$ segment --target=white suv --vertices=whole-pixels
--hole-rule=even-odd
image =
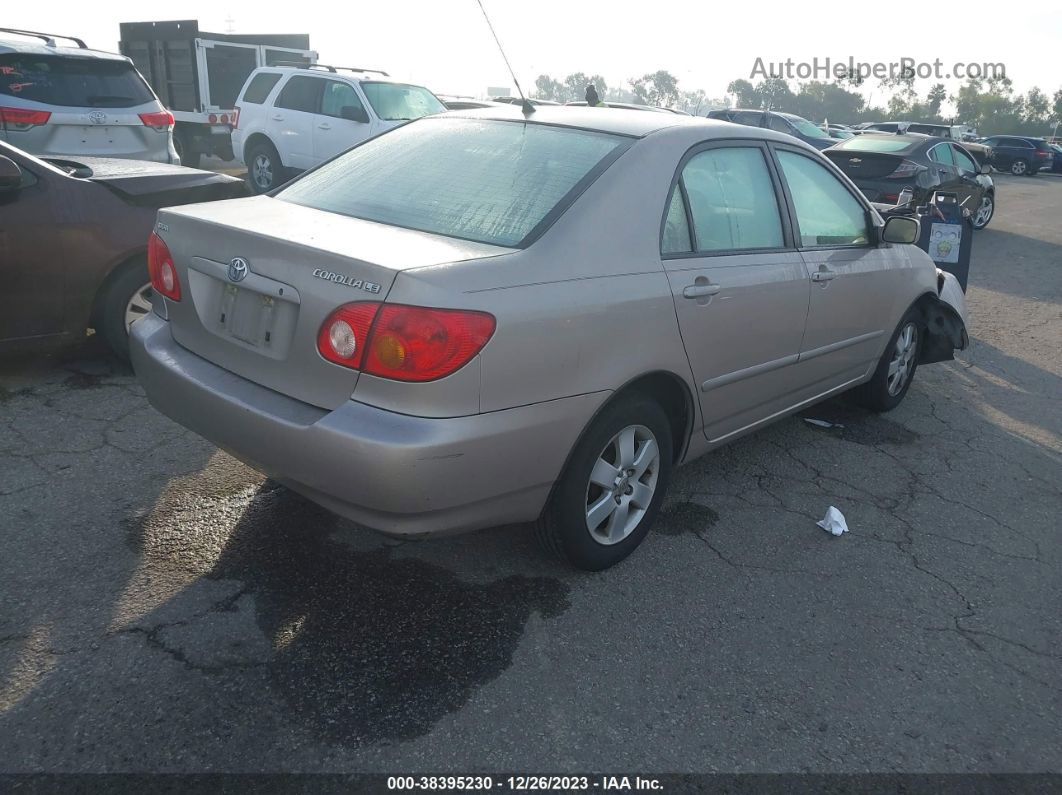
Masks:
[[[237,102],[235,126],[231,134],[234,155],[247,166],[252,187],[257,192],[269,191],[282,183],[287,172],[309,169],[360,143],[410,120],[445,111],[446,107],[427,88],[387,80],[387,73],[361,69],[345,69],[341,75],[336,67],[314,64],[309,66],[257,68],[248,78]]]
[[[71,155],[137,159],[168,163],[180,163],[172,138],[174,119],[126,56],[89,49],[81,39],[0,27],[0,140],[40,157]],[[75,46],[59,46],[55,40],[68,38]]]

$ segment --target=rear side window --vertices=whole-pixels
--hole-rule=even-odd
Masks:
[[[631,139],[622,136],[530,123],[465,119],[432,118],[405,125],[354,148],[298,180],[277,195],[281,199],[327,211],[401,227],[502,246],[524,246],[598,176],[601,170],[625,149]]]
[[[693,226],[693,242],[695,250],[708,252],[748,249],[779,248],[784,243],[778,202],[763,153],[759,148],[743,147],[708,149],[695,155],[684,166],[681,179],[688,199]]]
[[[665,222],[661,246],[661,250],[663,254],[684,253],[693,251],[685,204],[683,200],[680,187],[676,186],[672,196]]]
[[[316,113],[323,83],[322,79],[300,76],[294,76],[285,84],[275,102],[275,107],[312,113]]]
[[[115,108],[133,107],[154,101],[155,97],[141,76],[129,62],[94,58],[43,56],[24,54],[0,55],[0,94],[57,106]]]
[[[243,94],[240,101],[253,104],[262,104],[281,77],[281,73],[259,73],[253,77]]]
[[[786,151],[779,151],[778,158],[791,194],[803,246],[859,245],[868,243],[866,210],[846,188],[842,182],[823,165],[807,157]]]

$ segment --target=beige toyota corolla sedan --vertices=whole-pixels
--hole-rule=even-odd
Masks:
[[[539,107],[526,118],[517,107],[426,117],[351,149],[270,195],[162,210],[149,246],[155,311],[134,325],[131,359],[156,408],[288,487],[356,522],[393,534],[424,534],[534,521],[545,545],[581,569],[602,569],[623,559],[645,538],[676,466],[799,409],[849,389],[874,410],[889,410],[903,399],[918,364],[948,359],[967,343],[963,294],[912,242],[918,222],[900,217],[885,223],[847,178],[811,148],[784,134],[690,117],[599,108]]]

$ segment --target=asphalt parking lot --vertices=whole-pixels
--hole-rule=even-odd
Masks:
[[[793,417],[679,470],[663,520],[633,558],[596,576],[567,570],[539,552],[527,527],[511,527],[429,542],[397,542],[348,524],[254,473],[149,408],[132,374],[110,361],[96,342],[48,360],[0,363],[0,771],[332,771],[355,772],[587,771],[1062,771],[1062,270],[1062,178],[996,176],[1000,206],[991,227],[976,235],[970,294],[972,346],[954,362],[920,368],[906,402],[887,416],[870,415],[839,399],[804,413],[840,425],[826,429]],[[830,504],[843,510],[852,532],[836,539],[815,526]]]

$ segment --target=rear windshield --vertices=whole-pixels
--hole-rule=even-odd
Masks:
[[[25,54],[0,55],[0,94],[57,106],[113,108],[133,107],[155,100],[154,96],[143,79],[130,63],[95,58],[65,57]]]
[[[836,146],[840,149],[871,152],[892,153],[900,152],[918,145],[902,138],[869,134],[863,134],[844,141]]]
[[[830,136],[820,128],[807,120],[803,118],[795,116],[784,116],[796,129],[804,135],[811,138],[829,138]]]
[[[420,86],[381,82],[364,82],[360,85],[378,117],[384,120],[411,120],[446,111],[445,106],[428,90]]]
[[[377,222],[501,246],[518,247],[529,243],[554,210],[563,209],[597,174],[609,155],[618,155],[631,139],[620,136],[530,123],[467,119],[433,118],[403,126],[355,148],[311,172],[277,194],[279,198],[310,207]]]

